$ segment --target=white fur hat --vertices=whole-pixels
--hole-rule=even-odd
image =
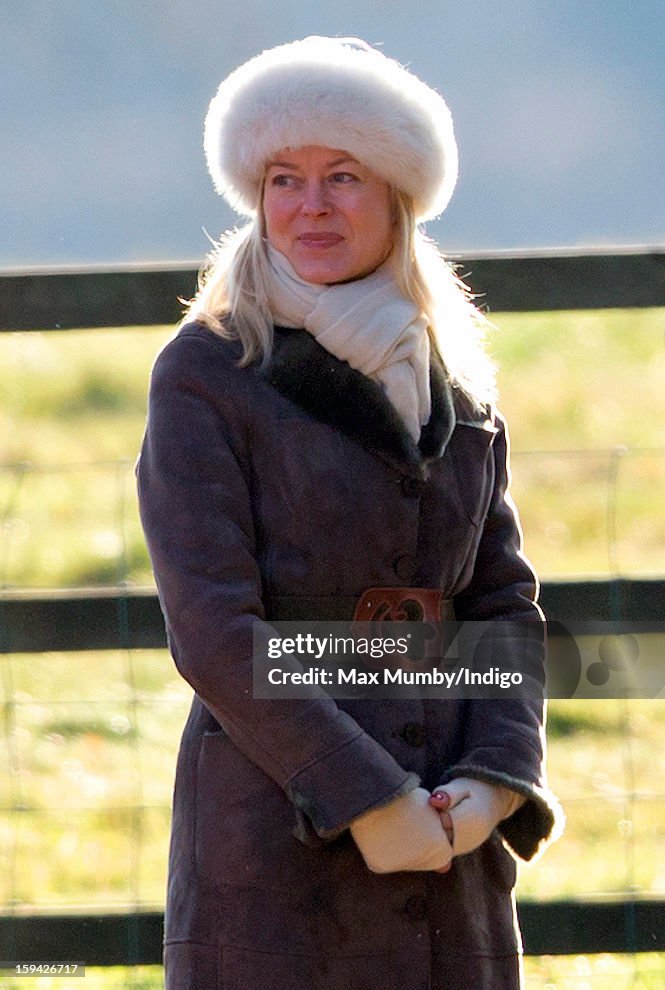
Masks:
[[[221,84],[210,105],[205,124],[204,150],[215,187],[239,213],[255,214],[266,164],[279,148],[318,145],[342,149],[368,166],[392,185],[413,198],[417,220],[427,220],[440,214],[448,203],[456,181],[458,160],[451,115],[442,97],[405,68],[361,40],[346,38],[311,37],[267,50],[237,68]]]

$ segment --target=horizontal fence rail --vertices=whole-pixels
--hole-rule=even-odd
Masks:
[[[0,654],[164,648],[166,644],[164,622],[156,594],[152,591],[121,588],[63,589],[48,593],[32,593],[28,591],[0,592]],[[630,623],[630,630],[665,631],[665,580],[604,580],[596,581],[545,582],[541,590],[541,604],[548,619],[566,624],[584,622],[589,632],[595,623],[601,632],[605,623],[623,621]]]
[[[10,915],[0,916],[0,956],[7,960],[33,959],[78,960],[88,966],[157,965],[162,959],[163,914],[159,912],[140,912],[132,915],[116,914],[83,915],[79,914],[28,916]],[[665,952],[665,900],[623,900],[591,902],[561,901],[540,902],[530,901],[518,902],[517,910],[521,926],[525,955],[565,955],[610,953]]]
[[[487,304],[492,312],[510,312],[665,306],[665,249],[640,247],[591,251],[523,252],[518,255],[506,252],[451,256],[459,275],[469,284],[481,306]],[[70,268],[0,272],[0,330],[45,330],[174,324],[182,317],[184,299],[190,299],[196,292],[198,265],[185,263],[177,265],[150,265],[76,269]]]

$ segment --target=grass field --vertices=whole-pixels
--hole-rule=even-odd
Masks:
[[[513,443],[514,494],[522,515],[527,551],[542,576],[622,573],[631,576],[662,573],[665,556],[665,514],[658,509],[665,501],[665,388],[665,310],[499,315],[489,343],[500,367],[501,405],[509,420]],[[138,450],[145,417],[147,379],[153,356],[174,331],[160,329],[0,334],[0,466],[0,510],[3,514],[0,583],[18,587],[152,582],[137,518],[131,465]]]
[[[612,955],[525,959],[526,990],[626,990],[662,990],[664,974],[663,965],[657,954],[647,954],[637,958]],[[163,976],[160,968],[143,966],[128,970],[119,967],[107,969],[86,968],[85,990],[163,990]],[[77,990],[73,983],[64,986],[62,979],[41,978],[33,980],[21,980],[21,984],[28,990]],[[13,980],[13,985],[20,990],[19,981]]]
[[[17,656],[0,660],[0,700],[4,717],[0,763],[10,771],[0,777],[0,910],[105,909],[123,905],[162,905],[170,794],[175,752],[190,695],[164,650],[96,654]],[[665,420],[665,311],[497,316],[491,347],[501,366],[502,407],[511,423],[515,496],[521,510],[527,550],[542,576],[663,574],[665,556],[665,450],[662,425]],[[131,465],[141,441],[149,364],[172,330],[120,330],[0,335],[0,585],[25,588],[152,582],[136,514]],[[521,870],[520,896],[541,898],[629,893],[665,897],[665,705],[660,701],[553,701],[550,718],[550,776],[568,815],[567,835],[540,862]],[[665,985],[663,956],[527,960],[528,988],[647,990]],[[161,985],[158,968],[93,972],[85,987],[153,989]],[[30,981],[14,985],[63,990],[63,981]]]
[[[662,990],[665,973],[662,958],[657,954],[645,954],[638,957],[605,954],[592,956],[525,958],[525,990]],[[138,966],[130,969],[122,967],[99,968],[86,967],[84,990],[162,990],[164,984],[161,966]],[[80,980],[67,982],[60,978],[39,977],[19,980],[7,978],[7,982],[0,984],[4,990],[20,989],[31,990],[77,990]]]

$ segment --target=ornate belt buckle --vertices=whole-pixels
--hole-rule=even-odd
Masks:
[[[409,643],[406,654],[384,656],[380,664],[392,670],[398,668],[419,671],[430,670],[444,662],[446,651],[456,635],[454,617],[453,602],[443,598],[442,590],[429,588],[373,587],[365,590],[358,601],[352,622],[367,624],[367,634],[395,637],[396,633],[388,624],[394,622],[418,623],[407,636]]]
[[[442,609],[443,594],[439,589],[391,587],[373,587],[365,590],[357,602],[353,618],[354,622],[406,621],[411,622],[439,622],[443,620]]]

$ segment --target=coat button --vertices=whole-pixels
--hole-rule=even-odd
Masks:
[[[401,488],[402,492],[406,497],[415,498],[421,496],[424,490],[425,484],[421,479],[411,476],[407,476],[401,479]]]
[[[427,730],[424,725],[414,722],[408,722],[403,727],[399,735],[407,744],[415,748],[423,746],[426,741]]]
[[[397,577],[406,582],[411,581],[415,574],[417,569],[417,562],[415,557],[410,554],[402,554],[395,559],[393,563],[393,568]]]
[[[427,902],[424,896],[415,895],[408,898],[404,906],[404,911],[409,920],[416,922],[423,921],[427,916]]]

